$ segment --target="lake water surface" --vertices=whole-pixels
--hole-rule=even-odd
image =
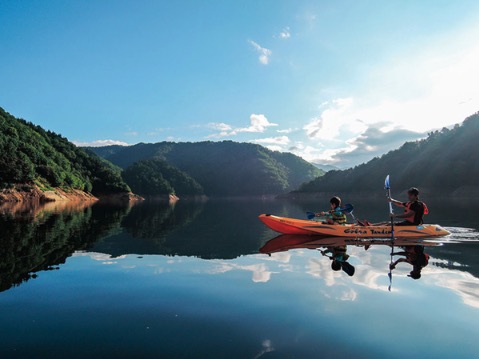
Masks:
[[[319,251],[345,244],[326,239],[279,236],[264,226],[257,218],[261,212],[303,218],[307,210],[320,211],[327,203],[323,204],[274,200],[211,200],[207,202],[180,201],[174,206],[156,202],[146,202],[126,207],[99,204],[66,208],[4,209],[0,216],[0,358],[405,358],[471,358],[479,356],[479,222],[477,218],[479,206],[472,203],[443,201],[429,202],[428,222],[441,224],[454,233],[448,238],[420,243],[407,243],[406,249],[421,244],[430,257],[418,280],[408,277],[412,265],[401,263],[392,272],[392,287],[388,276],[391,249],[387,240],[368,244],[351,240],[347,244],[348,264],[354,267],[354,275],[346,270],[332,271],[330,259]],[[355,201],[355,215],[372,221],[387,220],[387,204],[380,200]]]

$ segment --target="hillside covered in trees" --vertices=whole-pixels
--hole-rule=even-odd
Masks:
[[[301,186],[296,192],[332,192],[336,193],[370,191],[377,190],[383,186],[385,176],[390,173],[392,180],[392,184],[397,190],[404,189],[414,186],[430,191],[441,193],[450,193],[472,189],[476,191],[479,185],[479,148],[478,144],[479,132],[479,112],[465,119],[461,125],[457,125],[452,129],[444,128],[440,131],[431,132],[426,139],[414,142],[408,142],[398,149],[351,169],[340,171],[330,171],[323,176]]]
[[[76,146],[65,138],[57,134],[42,128],[24,120],[16,118],[0,108],[0,189],[11,188],[18,184],[22,184],[22,188],[28,189],[29,185],[36,185],[43,190],[50,190],[54,188],[60,188],[66,190],[74,189],[89,192],[95,195],[103,195],[131,191],[122,178],[120,169],[94,154]]]
[[[175,193],[177,192],[182,195],[193,196],[203,194],[203,187],[187,174],[173,166],[169,165],[166,161],[156,158],[146,160],[142,160],[134,163],[125,170],[122,175],[124,179],[129,185],[134,192],[143,196],[151,196]]]
[[[181,196],[182,192],[177,188],[180,181],[182,186],[187,184],[187,193],[204,194],[211,196],[236,196],[278,194],[293,190],[302,184],[324,174],[324,172],[301,158],[292,154],[271,151],[259,145],[247,143],[239,143],[230,141],[216,142],[207,141],[194,143],[180,143],[164,142],[152,144],[141,143],[133,146],[112,146],[88,148],[100,156],[125,169],[124,178],[135,190],[136,184],[149,182],[148,173],[154,176],[153,172],[160,173],[165,181]],[[152,160],[164,161],[159,163],[166,163],[171,167],[157,170],[137,161]],[[186,175],[181,180],[172,178],[172,168],[176,168],[179,174]],[[141,171],[142,175],[135,175],[136,171]],[[142,189],[137,193],[145,194]]]

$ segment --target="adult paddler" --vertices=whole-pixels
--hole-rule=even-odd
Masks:
[[[399,218],[404,220],[401,222],[395,223],[395,225],[400,226],[417,226],[423,224],[423,218],[425,214],[428,214],[428,209],[425,203],[419,201],[419,191],[416,187],[412,187],[407,191],[409,202],[403,202],[390,198],[389,197],[389,201],[395,205],[404,208],[404,213],[400,214],[396,214],[392,213],[390,214],[392,218]]]

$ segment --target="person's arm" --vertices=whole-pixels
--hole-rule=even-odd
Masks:
[[[395,269],[396,265],[401,262],[406,262],[408,261],[404,258],[399,258],[401,259],[396,260],[394,263],[390,264],[390,269]]]
[[[321,250],[320,252],[322,255],[327,257],[331,259],[333,258],[332,256],[328,256],[327,253],[331,253],[332,255],[333,251],[333,250],[329,248],[325,250]]]
[[[391,217],[396,218],[407,218],[413,216],[415,216],[415,211],[411,210],[410,210],[406,212],[401,214],[397,214],[391,213]]]
[[[389,202],[390,202],[397,206],[401,207],[405,207],[405,204],[403,202],[393,199],[394,198],[389,198]]]
[[[327,216],[331,215],[331,211],[321,211],[323,212],[316,213],[316,216],[320,217],[321,216]]]

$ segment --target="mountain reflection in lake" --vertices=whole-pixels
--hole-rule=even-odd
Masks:
[[[307,210],[319,210],[317,203],[246,200],[212,200],[207,202],[179,201],[174,207],[165,203],[147,202],[128,207],[100,205],[70,205],[52,204],[28,208],[18,205],[0,207],[0,358],[208,358],[311,357],[400,358],[412,348],[415,356],[467,358],[475,357],[479,347],[475,337],[479,329],[479,229],[474,215],[478,208],[464,203],[445,208],[438,203],[428,203],[432,213],[426,220],[449,227],[453,234],[443,240],[396,241],[393,260],[410,258],[415,263],[399,262],[392,271],[392,287],[389,293],[391,253],[390,241],[280,236],[264,227],[257,217],[261,212],[301,218]],[[355,203],[357,215],[374,221],[384,219],[388,209],[384,203],[360,201]],[[409,277],[415,264],[420,266],[420,280]],[[428,263],[417,262],[418,253],[428,254]]]

